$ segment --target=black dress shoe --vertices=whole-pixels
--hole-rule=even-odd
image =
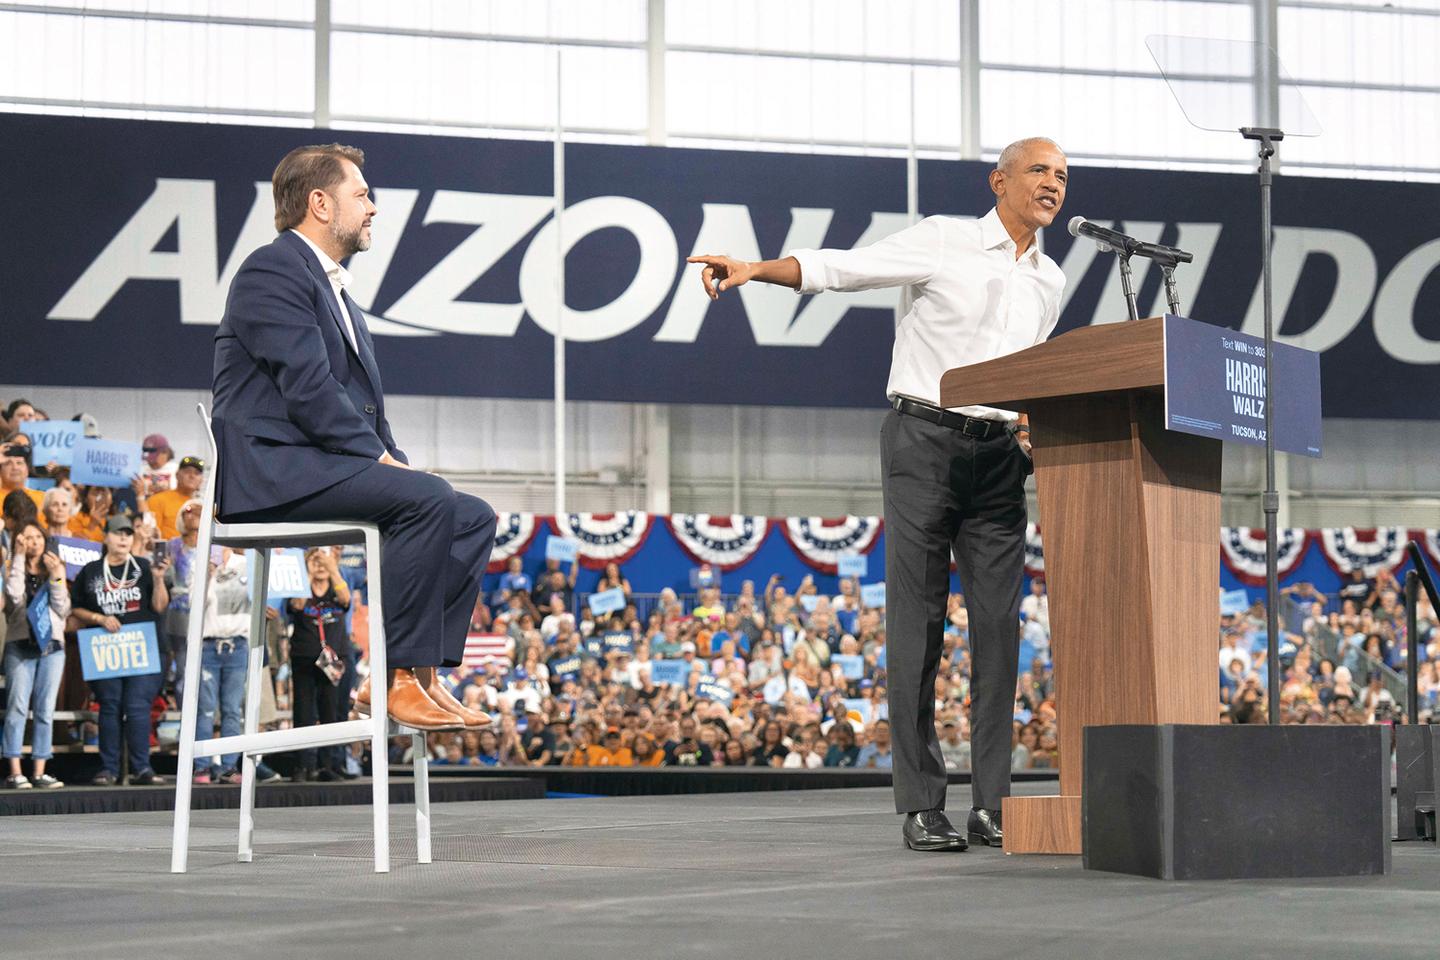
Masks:
[[[935,809],[910,813],[906,817],[902,832],[905,846],[916,851],[964,851],[968,846],[966,839],[952,825],[942,810]]]
[[[976,808],[971,810],[967,824],[967,832],[970,840],[990,846],[999,847],[1003,845],[1003,836],[1000,811],[994,811]]]

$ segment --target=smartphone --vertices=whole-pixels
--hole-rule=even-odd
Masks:
[[[212,546],[210,549],[210,562],[218,566],[224,561],[224,548],[220,546]]]
[[[168,562],[169,556],[169,545],[168,541],[162,540],[158,540],[152,544],[152,562],[157,564]]]

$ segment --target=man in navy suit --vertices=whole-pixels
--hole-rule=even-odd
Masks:
[[[496,530],[496,514],[483,500],[455,491],[443,478],[411,469],[387,422],[383,389],[364,314],[344,290],[351,277],[340,262],[371,245],[371,221],[377,211],[362,173],[364,154],[356,148],[333,144],[297,148],[280,161],[272,180],[278,238],[248,256],[233,281],[215,342],[213,427],[218,447],[217,512],[229,522],[365,520],[379,524],[384,550],[382,580],[387,658],[390,668],[388,712],[396,721],[421,729],[477,728],[491,719],[458,703],[435,675],[434,667],[458,665]],[[357,707],[368,710],[369,682],[357,693]]]

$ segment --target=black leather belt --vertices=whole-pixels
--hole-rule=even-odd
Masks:
[[[991,439],[1008,433],[1009,424],[1002,421],[970,417],[905,397],[897,395],[891,399],[891,406],[901,414],[912,416],[958,431],[967,436],[979,439]]]

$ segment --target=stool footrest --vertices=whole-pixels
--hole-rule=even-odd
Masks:
[[[248,754],[285,752],[309,748],[337,745],[372,739],[375,727],[368,719],[342,722],[269,731],[195,741],[193,754],[198,757],[235,753]]]

